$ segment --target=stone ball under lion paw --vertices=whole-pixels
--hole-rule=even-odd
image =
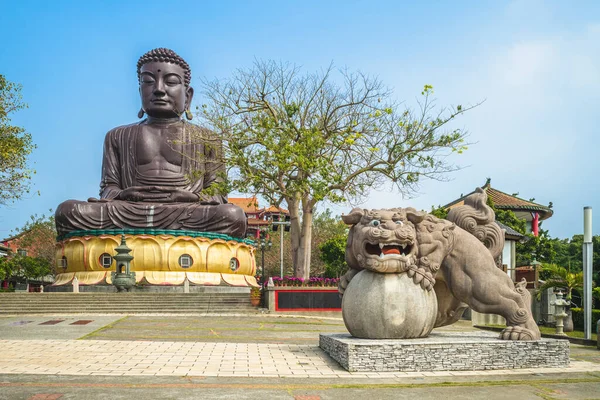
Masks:
[[[350,282],[345,290],[342,302],[342,311],[344,322],[349,332],[355,337],[373,339],[397,339],[427,337],[435,325],[437,313],[437,298],[434,290],[425,290],[405,273],[399,274],[383,274],[365,270],[358,273]]]

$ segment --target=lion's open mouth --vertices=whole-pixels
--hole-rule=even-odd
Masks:
[[[382,258],[389,255],[402,255],[406,256],[410,254],[412,250],[412,245],[405,243],[393,243],[385,244],[381,243],[377,244],[367,243],[365,247],[367,254],[378,256]]]

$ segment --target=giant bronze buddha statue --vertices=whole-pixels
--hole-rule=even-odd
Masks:
[[[183,229],[187,230],[222,233],[235,237],[244,237],[246,228],[246,218],[241,208],[228,203],[224,194],[207,195],[203,192],[223,179],[224,165],[219,157],[220,143],[209,131],[187,122],[181,118],[184,113],[191,120],[190,106],[194,91],[190,84],[191,74],[190,67],[183,59],[171,50],[158,48],[143,55],[138,61],[137,68],[142,106],[138,116],[149,115],[145,120],[129,125],[121,126],[109,131],[105,138],[99,199],[90,198],[87,202],[69,200],[61,204],[56,211],[56,224],[59,235],[81,230],[127,228]]]
[[[128,244],[133,250],[132,270],[136,271],[136,279],[151,284],[181,284],[186,277],[192,282],[213,284],[256,285],[253,275],[256,270],[252,242],[245,239],[247,220],[242,208],[227,203],[226,193],[218,192],[225,175],[225,166],[221,156],[221,142],[212,132],[184,120],[182,116],[192,120],[190,109],[194,91],[190,85],[191,71],[188,63],[171,50],[159,47],[143,55],[136,64],[142,107],[138,114],[139,122],[115,128],[107,133],[104,144],[99,198],[91,198],[86,201],[67,200],[58,206],[55,217],[59,240],[57,247],[57,285],[66,284],[75,277],[85,284],[110,283],[108,271],[115,267],[112,256],[122,234],[126,235]]]

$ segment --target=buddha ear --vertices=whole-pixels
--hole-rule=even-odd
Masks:
[[[194,90],[192,87],[188,87],[186,91],[185,115],[187,120],[192,120],[193,116],[191,112],[191,103],[193,98]]]
[[[192,87],[188,87],[186,91],[186,102],[185,107],[186,105],[186,110],[190,110],[194,92],[194,90]]]
[[[143,103],[137,115],[139,119],[143,118],[145,112],[143,108]],[[140,98],[141,100],[142,95],[141,91],[141,87],[139,87]]]

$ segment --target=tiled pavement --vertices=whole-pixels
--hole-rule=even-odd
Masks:
[[[315,345],[286,344],[195,342],[75,340],[0,340],[0,374],[77,375],[111,375],[132,376],[163,375],[175,376],[242,377],[319,378],[337,377],[344,378],[392,378],[430,376],[471,376],[588,372],[600,372],[600,363],[573,360],[568,368],[553,368],[486,371],[351,373],[342,368]]]

